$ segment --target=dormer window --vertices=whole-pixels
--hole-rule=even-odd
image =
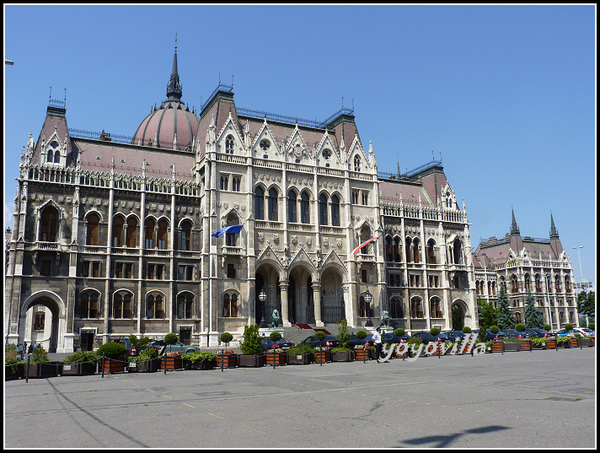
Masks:
[[[229,135],[227,137],[225,142],[226,148],[225,152],[228,154],[233,154],[234,152],[234,141],[233,136]]]
[[[354,171],[359,172],[361,171],[361,165],[360,158],[357,154],[354,159]]]

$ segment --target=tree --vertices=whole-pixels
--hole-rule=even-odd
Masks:
[[[535,307],[535,302],[533,297],[531,293],[528,293],[525,304],[525,323],[527,327],[532,328],[542,328],[543,324],[543,313],[539,309]]]
[[[479,323],[479,338],[485,341],[485,331],[493,325],[496,325],[498,322],[498,318],[497,309],[490,303],[485,302],[485,300],[479,297],[477,300],[478,305]]]
[[[514,313],[510,310],[508,297],[507,296],[502,285],[500,285],[499,295],[498,302],[498,325],[502,328],[514,328],[515,322],[515,318]]]
[[[595,318],[595,291],[590,291],[589,293],[585,291],[581,291],[577,296],[577,307],[578,313],[584,315]]]

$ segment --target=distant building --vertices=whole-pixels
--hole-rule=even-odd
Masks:
[[[480,243],[474,255],[476,292],[478,297],[496,306],[500,284],[504,288],[517,322],[525,322],[525,302],[528,294],[533,295],[536,306],[544,313],[544,321],[555,329],[563,327],[566,322],[579,326],[574,281],[571,259],[563,249],[552,215],[549,239],[535,239],[527,236],[522,238],[513,212],[510,232],[502,240],[492,237],[486,242]]]

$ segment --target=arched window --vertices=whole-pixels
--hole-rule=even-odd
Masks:
[[[234,152],[234,140],[232,135],[228,135],[226,138],[226,153],[229,154],[233,154]]]
[[[122,216],[116,216],[113,220],[113,229],[112,234],[113,238],[112,245],[114,247],[122,247],[123,245],[124,221]]]
[[[360,235],[360,242],[361,244],[372,238],[372,234],[371,230],[367,225],[363,225]],[[373,252],[373,245],[374,247],[373,241],[360,249],[361,254],[372,254]]]
[[[135,248],[137,245],[137,219],[134,217],[129,217],[127,221],[126,244],[127,248]]]
[[[41,218],[40,241],[49,242],[56,242],[57,238],[58,224],[58,213],[57,209],[52,206],[48,206],[41,212]]]
[[[158,223],[158,227],[157,242],[158,249],[166,250],[168,246],[168,239],[167,241],[168,233],[168,224],[165,219],[161,219]]]
[[[84,291],[80,297],[80,318],[89,318],[94,319],[98,318],[99,313],[98,308],[98,302],[99,296],[97,292],[93,291]]]
[[[360,317],[372,317],[372,313],[371,302],[367,303],[364,298],[361,294],[359,301],[359,311]]]
[[[236,293],[230,294],[226,293],[223,297],[223,317],[238,317],[238,297]]]
[[[146,220],[145,225],[145,248],[148,249],[153,249],[154,247],[154,233],[155,223],[153,219],[150,218]]]
[[[302,192],[300,204],[301,212],[301,223],[305,224],[309,224],[310,222],[310,198],[307,192]]]
[[[226,246],[234,247],[238,245],[239,234],[226,232]],[[227,218],[227,226],[239,225],[239,220],[237,215],[231,212]]]
[[[404,309],[403,304],[401,299],[397,297],[394,297],[390,302],[390,317],[393,318],[404,318]]]
[[[148,319],[164,319],[165,316],[163,306],[163,296],[160,294],[151,294],[147,296],[146,303],[146,314]]]
[[[409,237],[406,237],[405,242],[405,250],[406,260],[407,262],[411,262],[412,255],[411,251],[411,247],[412,241]]]
[[[60,159],[61,157],[59,149],[58,151],[57,149],[54,155],[54,163],[60,163]]]
[[[424,316],[422,304],[422,300],[420,298],[416,297],[411,300],[411,318],[423,318]]]
[[[256,220],[264,220],[264,191],[261,186],[257,186],[255,190],[255,211],[254,215]]]
[[[98,245],[99,221],[98,215],[94,214],[90,214],[87,218],[86,245]]]
[[[180,249],[186,251],[191,251],[191,236],[192,222],[185,220],[187,221],[182,222],[181,227],[181,240]]]
[[[456,264],[462,264],[462,245],[461,241],[457,238],[453,241],[453,263]]]
[[[359,172],[361,171],[361,161],[359,156],[357,154],[354,158],[354,171]]]
[[[327,199],[325,195],[321,194],[319,197],[319,224],[322,225],[327,225],[328,223],[327,206]]]
[[[271,221],[278,221],[278,194],[276,188],[270,188],[268,195],[268,219]]]
[[[430,302],[430,317],[433,318],[443,318],[443,315],[441,307],[441,300],[437,297],[433,297]]]
[[[292,190],[291,189],[288,193],[288,222],[293,222],[293,223],[297,222],[297,197],[296,193]]]
[[[415,238],[414,240],[413,238],[413,261],[414,263],[418,263],[420,262],[419,243],[420,243],[419,239]]]
[[[385,251],[386,261],[390,262],[394,261],[393,248],[393,240],[391,236],[386,236],[385,241]]]
[[[435,241],[431,238],[427,243],[427,259],[429,264],[436,264],[435,245]]]
[[[514,293],[518,293],[519,291],[519,285],[518,281],[517,276],[513,274],[511,277],[511,292]]]
[[[340,203],[339,198],[336,194],[331,197],[331,224],[334,226],[340,226]]]
[[[194,297],[193,293],[181,293],[177,298],[177,314],[178,318],[183,319],[192,319],[192,312]]]
[[[113,312],[113,318],[120,319],[130,319],[132,314],[131,305],[132,295],[128,292],[119,292],[114,295]]]
[[[33,330],[38,331],[44,331],[45,327],[45,312],[43,311],[39,311],[34,314],[33,323]]]
[[[531,281],[530,276],[527,272],[524,277],[525,290],[526,292],[530,292],[531,290]]]

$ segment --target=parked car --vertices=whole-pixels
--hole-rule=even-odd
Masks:
[[[410,337],[410,336],[406,334],[401,336],[395,335],[396,334],[389,332],[391,333],[385,333],[382,337],[382,342],[391,344],[406,343]]]
[[[423,332],[418,332],[413,334],[412,337],[415,338],[420,338],[424,342],[422,343],[437,342],[441,342],[450,341],[448,336],[445,334],[441,332],[439,334],[435,335],[431,334],[432,333],[425,331],[421,331]]]
[[[525,339],[530,337],[530,334],[525,331],[518,331],[514,329],[502,329],[502,331],[505,335],[505,338],[518,338]]]
[[[283,338],[279,339],[278,341],[274,341],[267,337],[262,337],[261,340],[263,351],[266,351],[275,348],[280,348],[285,351],[291,347],[295,346],[293,343]]]
[[[577,334],[581,335],[581,333],[573,329],[566,329],[564,328],[557,331],[556,334],[557,337],[573,337]]]
[[[459,340],[464,340],[467,336],[467,334],[466,334],[461,331],[443,331],[441,333],[447,336],[449,340],[453,342]],[[475,338],[477,336],[477,332],[473,331],[472,333]]]
[[[168,345],[162,340],[154,340],[149,344],[160,353],[163,352],[163,348],[165,348],[164,352],[168,353],[173,352],[177,352],[182,354],[192,352],[198,351],[199,349],[198,347],[190,345],[186,345],[178,340],[175,344]]]
[[[505,333],[501,330],[497,333],[495,334],[490,331],[490,329],[486,329],[486,341],[493,340],[499,340],[505,337]]]
[[[355,335],[357,334],[351,334],[350,338],[347,342],[348,347],[352,348],[358,345],[363,345],[366,343],[372,344],[372,339],[373,335],[368,333],[365,339],[360,339]]]
[[[590,329],[586,327],[575,327],[573,330],[580,333],[583,336],[594,336],[595,334],[594,330]]]
[[[323,340],[317,340],[313,335],[308,337],[300,343],[306,344],[312,347],[325,346],[329,349],[331,349],[338,346],[339,342],[337,337],[330,335],[326,335]]]
[[[528,333],[529,333],[531,338],[536,337],[548,337],[551,335],[550,334],[547,330],[535,328],[528,328],[524,331]]]

